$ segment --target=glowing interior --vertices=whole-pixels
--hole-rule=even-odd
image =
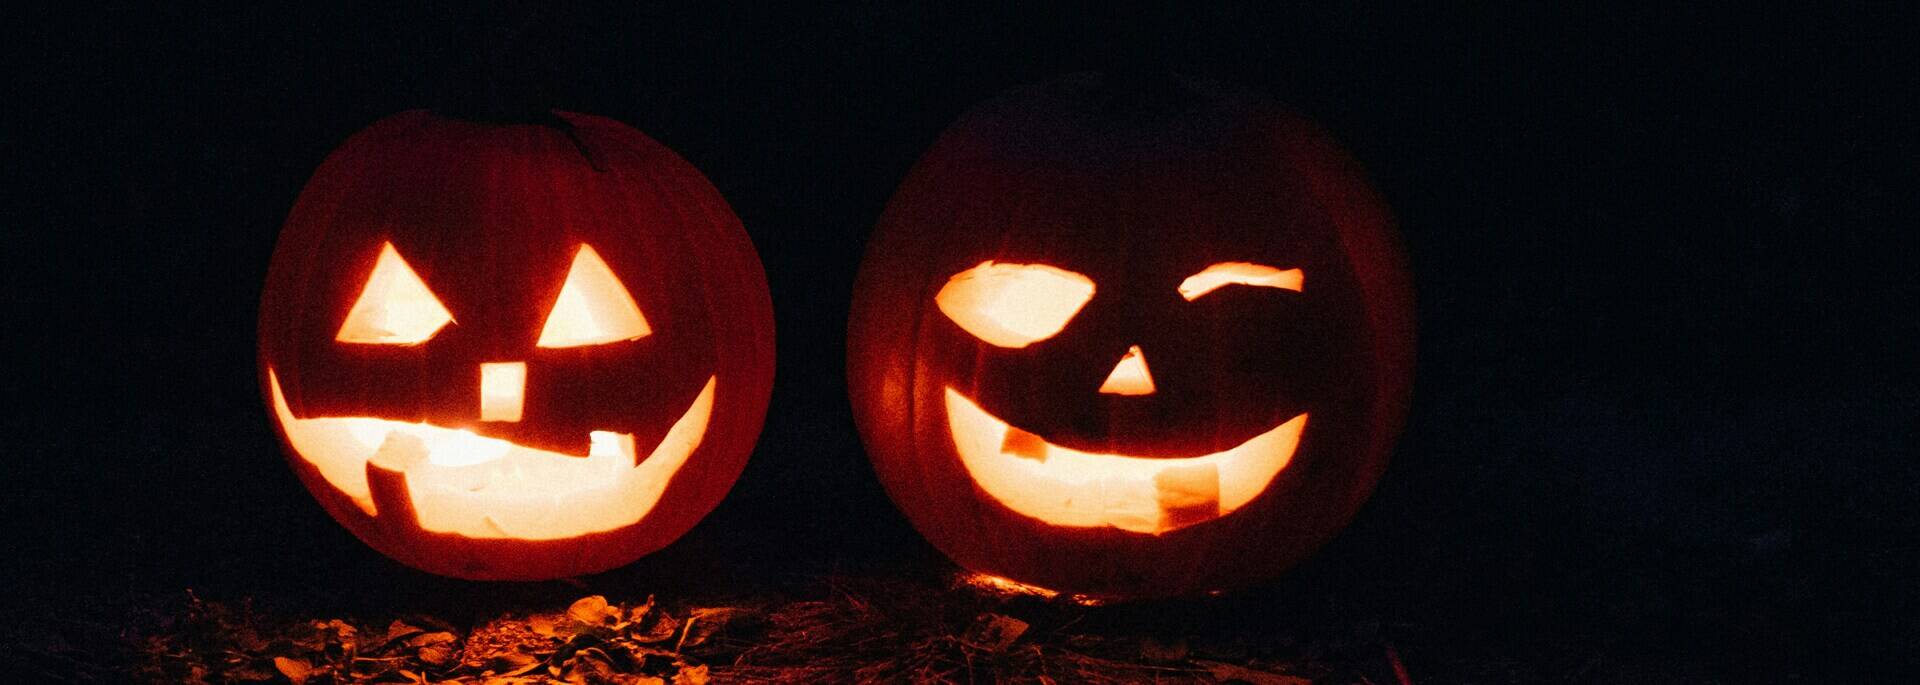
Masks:
[[[1071,527],[1111,527],[1137,533],[1160,534],[1230,514],[1259,495],[1290,462],[1308,417],[1304,413],[1235,447],[1211,454],[1187,458],[1161,459],[1086,453],[1058,446],[996,418],[952,388],[945,389],[945,404],[956,450],[974,482],[993,499],[1016,512],[1053,525]]]
[[[337,341],[349,343],[411,345],[429,340],[446,324],[453,321],[452,316],[399,254],[390,241],[383,246],[372,271],[336,336]]]
[[[460,429],[366,417],[297,418],[292,415],[273,369],[268,370],[275,415],[299,457],[315,467],[331,485],[352,499],[368,515],[379,516],[375,500],[407,496],[424,530],[478,538],[559,539],[614,529],[636,523],[653,508],[674,475],[702,441],[712,411],[717,380],[711,376],[699,394],[645,460],[638,459],[632,434],[598,431],[590,432],[588,455],[580,456],[535,449]]]
[[[1095,291],[1094,283],[1083,275],[1043,264],[1005,264],[989,260],[951,277],[934,298],[938,308],[950,319],[974,336],[999,347],[1020,348],[1056,335],[1090,299]]]
[[[1298,292],[1302,290],[1304,277],[1303,272],[1297,268],[1282,270],[1269,266],[1244,262],[1223,262],[1214,264],[1184,280],[1178,287],[1178,291],[1186,300],[1191,301],[1227,285],[1242,285],[1278,288]]]
[[[601,257],[588,245],[582,244],[576,254],[561,290],[543,326],[537,346],[545,348],[565,348],[639,339],[650,334],[650,328],[631,295]]]
[[[1134,396],[1152,394],[1155,390],[1151,375],[1146,365],[1141,347],[1135,345],[1122,357],[1099,388],[1100,393]]]
[[[481,421],[493,421],[516,422],[521,419],[524,400],[526,365],[523,361],[507,363],[484,363],[480,365],[481,375],[480,393],[481,401]]]

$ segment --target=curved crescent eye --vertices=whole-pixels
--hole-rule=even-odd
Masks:
[[[1214,264],[1187,278],[1178,286],[1178,290],[1184,299],[1191,301],[1227,285],[1242,285],[1277,288],[1298,292],[1302,290],[1304,282],[1303,272],[1298,268],[1282,270],[1269,266],[1244,262],[1223,262]]]
[[[1084,275],[1042,264],[1003,264],[989,260],[951,277],[934,298],[942,313],[975,337],[999,347],[1020,348],[1057,335],[1095,293],[1095,284]]]
[[[544,324],[536,346],[543,348],[562,348],[594,345],[637,339],[650,335],[651,330],[632,297],[603,259],[589,245],[581,244],[560,292]]]
[[[415,345],[430,339],[446,324],[453,321],[452,316],[399,254],[390,241],[383,246],[372,271],[336,335],[338,342],[365,344]]]

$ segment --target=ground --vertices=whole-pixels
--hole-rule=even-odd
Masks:
[[[1285,620],[1251,631],[1207,630],[1205,616],[1228,599],[1104,606],[1000,586],[962,571],[912,577],[844,576],[805,578],[745,595],[720,592],[656,593],[614,588],[602,579],[506,587],[445,585],[446,595],[415,595],[383,608],[352,607],[358,601],[310,603],[285,597],[211,596],[196,590],[126,598],[112,607],[76,607],[13,646],[17,662],[38,680],[179,682],[414,683],[819,683],[823,682],[1250,683],[1257,685],[1408,682],[1395,647],[1378,624],[1347,624],[1328,634],[1305,634]]]
[[[1650,650],[1623,636],[1555,628],[1527,639],[1493,638],[1460,625],[1419,624],[1342,598],[1345,593],[1308,575],[1292,586],[1182,601],[1100,604],[1006,588],[931,558],[821,575],[772,576],[744,568],[691,564],[668,554],[678,571],[648,562],[600,576],[532,584],[479,584],[428,577],[380,560],[285,582],[157,592],[137,588],[113,597],[46,598],[32,620],[13,622],[6,643],[15,672],[37,682],[545,683],[892,683],[1245,683],[1254,685],[1589,682],[1721,682],[1715,663],[1682,650]],[[1750,672],[1736,682],[1797,680],[1790,672]]]

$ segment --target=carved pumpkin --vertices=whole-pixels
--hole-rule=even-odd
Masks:
[[[472,579],[541,579],[595,572],[630,562],[682,535],[720,501],[743,468],[765,415],[773,368],[771,305],[763,271],[748,237],[718,192],[690,165],[648,137],[609,119],[563,113],[550,125],[473,122],[417,111],[392,116],[353,136],[315,172],[288,218],[271,261],[259,322],[261,383],[293,468],[329,514],[374,548],[419,570]]]
[[[863,440],[891,498],[930,541],[964,567],[1055,590],[1100,596],[1167,596],[1239,587],[1272,576],[1308,555],[1347,523],[1377,481],[1404,410],[1412,368],[1412,297],[1389,216],[1353,161],[1312,124],[1245,95],[1182,82],[1119,81],[1083,76],[1011,92],[976,108],[944,133],[903,182],[878,224],[857,280],[849,332],[850,391]]]

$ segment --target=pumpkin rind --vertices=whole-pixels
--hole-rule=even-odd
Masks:
[[[1140,82],[1078,76],[1009,92],[972,110],[942,134],[895,193],[871,238],[856,284],[849,326],[849,389],[863,441],[888,494],[920,532],[962,567],[1056,590],[1110,597],[1160,597],[1242,587],[1273,576],[1306,557],[1346,525],[1378,480],[1406,407],[1412,367],[1413,317],[1410,286],[1390,216],[1353,161],[1314,124],[1254,97],[1190,82]],[[1297,416],[1310,415],[1290,461],[1252,501],[1216,518],[1145,533],[1109,526],[1059,526],[1012,509],[983,490],[960,462],[944,402],[949,389],[1009,424],[1062,449],[1166,459],[1224,451]],[[1018,347],[990,344],[957,325],[933,300],[951,277],[986,263],[1043,265],[1086,276],[1097,291],[1056,335]],[[1180,288],[1209,267],[1249,274],[1189,300]],[[1103,384],[1144,352],[1144,362],[1127,389]]]
[[[630,525],[549,539],[517,539],[509,534],[478,536],[424,530],[411,516],[404,498],[369,514],[370,503],[342,491],[296,450],[281,425],[284,451],[299,477],[332,517],[378,551],[420,570],[471,579],[529,580],[579,575],[624,565],[679,538],[717,504],[743,469],[763,421],[773,374],[773,323],[764,272],[749,239],[719,193],[691,165],[639,132],[606,118],[556,112],[573,130],[546,125],[481,123],[412,110],[383,119],[350,138],[315,171],[285,223],[272,259],[258,323],[261,384],[271,408],[276,384],[295,417],[365,417],[459,428],[537,450],[584,456],[595,430],[632,434],[645,457],[712,379],[715,391],[704,435],[651,509]],[[394,248],[451,315],[452,321],[415,345],[356,344],[335,338],[385,244]],[[633,332],[564,347],[536,344],[581,246],[589,246],[596,279],[609,266],[646,319],[624,322]],[[515,365],[525,391],[512,410],[480,420],[481,369]]]

